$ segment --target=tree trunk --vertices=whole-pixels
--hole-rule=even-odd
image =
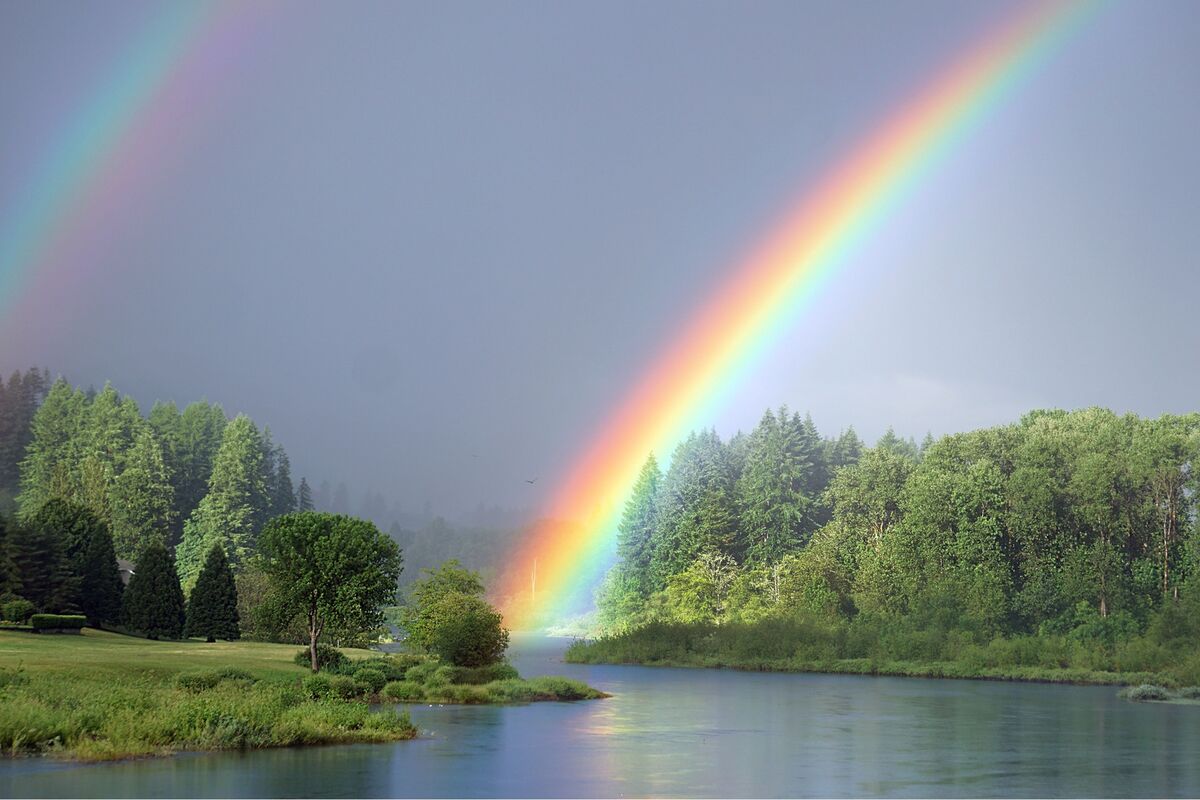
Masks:
[[[318,672],[319,667],[317,653],[317,633],[316,628],[310,625],[310,649],[311,669],[313,673]]]

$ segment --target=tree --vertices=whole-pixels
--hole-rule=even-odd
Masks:
[[[184,536],[179,551],[180,572],[186,586],[191,586],[198,575],[203,559],[214,544],[221,544],[236,569],[252,551],[259,528],[266,515],[266,491],[262,476],[262,444],[257,428],[247,416],[239,415],[225,429],[220,447],[214,461],[208,492],[184,527]]]
[[[79,610],[80,570],[92,529],[101,523],[86,509],[77,504],[58,498],[52,498],[13,532],[11,554],[22,588],[22,595],[44,612],[61,612]]]
[[[156,539],[166,544],[170,539],[174,524],[175,505],[174,492],[162,447],[148,427],[138,433],[134,444],[126,459],[125,467],[113,484],[111,492],[112,500],[111,508],[113,543],[118,557],[131,559],[141,552],[150,539]]]
[[[275,472],[270,492],[270,512],[273,517],[298,511],[298,504],[292,481],[290,467],[290,459],[282,446],[277,445],[275,449]],[[309,502],[311,511],[311,496]]]
[[[422,612],[437,605],[441,598],[451,594],[460,594],[482,597],[485,591],[484,585],[478,573],[464,568],[457,559],[450,559],[435,569],[426,568],[421,571],[422,577],[414,581],[409,591],[409,597],[399,613],[400,626],[408,633],[408,641],[420,648],[428,649],[431,645],[433,633]]]
[[[299,486],[296,498],[297,502],[297,506],[296,510],[302,512],[313,511],[315,507],[314,504],[312,490],[304,477],[302,477]]]
[[[181,638],[185,621],[185,603],[174,561],[162,542],[150,541],[138,558],[134,573],[124,594],[122,616],[125,626],[152,639],[166,638],[175,639]]]
[[[442,660],[455,666],[481,667],[501,661],[508,646],[509,632],[502,627],[502,616],[480,596],[454,592],[442,596],[425,613],[430,633],[427,648]]]
[[[228,421],[221,406],[201,401],[189,404],[180,415],[178,441],[173,471],[176,488],[176,510],[178,522],[181,526],[189,519],[209,490],[214,461],[221,446]]]
[[[312,670],[318,671],[317,644],[323,632],[330,627],[367,631],[378,627],[383,621],[381,607],[393,603],[403,560],[398,546],[368,521],[326,513],[307,512],[284,515],[269,522],[259,537],[259,553],[263,569],[271,580],[274,601],[292,615],[303,615],[308,630]]]
[[[768,410],[750,437],[745,466],[737,484],[739,521],[746,563],[751,566],[771,566],[785,555],[801,548],[816,526],[813,520],[814,499],[807,494],[813,466],[812,442],[807,437],[804,422],[797,416],[789,414],[785,406],[777,415]]]
[[[121,580],[111,535],[106,525],[97,519],[97,524],[93,529],[84,554],[80,576],[79,596],[81,609],[88,619],[89,626],[100,628],[106,623],[116,623],[121,619],[122,601],[124,586]]]
[[[617,567],[624,576],[622,582],[626,589],[643,598],[649,597],[651,589],[651,573],[652,539],[657,521],[657,493],[662,476],[656,458],[651,454],[641,469],[618,526],[618,541],[617,552],[619,563]]]
[[[238,597],[233,574],[221,544],[214,544],[210,550],[188,601],[184,634],[186,638],[204,636],[211,643],[217,639],[235,640],[240,637],[238,604]]]
[[[87,401],[83,392],[75,390],[60,377],[53,385],[31,421],[31,439],[20,468],[21,493],[18,497],[19,512],[22,520],[29,518],[51,497],[70,497],[77,491],[78,479],[76,452],[79,437],[87,407]]]

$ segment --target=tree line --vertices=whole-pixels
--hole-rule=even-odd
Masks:
[[[1034,411],[1012,424],[953,435],[918,445],[889,431],[873,448],[865,448],[851,430],[834,439],[821,439],[811,420],[783,410],[767,412],[753,432],[723,442],[712,430],[692,434],[675,449],[665,474],[651,455],[627,501],[619,528],[618,561],[598,592],[599,624],[610,631],[628,630],[653,622],[748,622],[800,613],[840,619],[896,619],[963,628],[986,636],[1091,631],[1108,638],[1143,631],[1158,611],[1200,593],[1200,532],[1197,528],[1197,474],[1192,467],[1200,454],[1200,414],[1144,419],[1093,408],[1078,411]]]

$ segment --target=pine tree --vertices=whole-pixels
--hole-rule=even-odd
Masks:
[[[275,470],[270,499],[270,517],[274,517],[295,512],[297,508],[297,500],[292,481],[289,456],[281,445],[276,445],[274,455]]]
[[[176,468],[173,478],[176,488],[175,507],[179,526],[183,525],[196,509],[208,491],[215,458],[223,439],[224,431],[228,423],[221,406],[201,401],[189,404],[181,414],[179,422],[180,430],[176,456]]]
[[[174,492],[162,447],[150,429],[145,429],[138,434],[135,444],[126,459],[126,466],[113,484],[111,494],[113,543],[118,557],[133,559],[152,538],[167,544],[174,526]]]
[[[313,511],[315,508],[311,489],[305,478],[302,476],[297,494],[297,510],[301,512]]]
[[[123,585],[121,580],[111,535],[107,527],[100,521],[93,529],[83,559],[80,574],[79,596],[81,609],[88,618],[88,624],[94,627],[100,627],[105,623],[117,623],[121,618]]]
[[[237,640],[240,636],[237,602],[238,598],[233,574],[221,544],[214,544],[210,550],[188,601],[184,637],[204,637],[210,642],[220,639]]]
[[[266,491],[262,477],[262,453],[261,438],[253,422],[247,416],[239,415],[226,427],[220,448],[215,457],[207,494],[185,525],[178,556],[180,571],[186,586],[194,585],[205,556],[214,544],[221,544],[235,568],[242,563],[254,547],[255,539],[267,506]]]
[[[810,448],[803,421],[782,407],[777,415],[768,410],[751,436],[746,465],[737,486],[740,528],[743,539],[743,549],[747,563],[756,566],[769,566],[777,563],[786,555],[800,549],[816,527],[810,523],[814,499],[806,493],[813,466]]]
[[[152,639],[164,638],[177,639],[182,635],[185,618],[184,599],[174,561],[162,543],[152,540],[138,558],[134,573],[124,594],[122,609],[122,619],[127,627]]]
[[[74,610],[78,587],[67,553],[67,543],[59,525],[47,523],[50,516],[49,512],[44,516],[39,513],[10,532],[11,557],[22,586],[22,596],[33,603],[41,612],[56,613]],[[46,506],[63,501],[50,501]]]
[[[618,567],[624,578],[617,583],[642,598],[649,597],[651,585],[650,573],[653,535],[657,519],[657,493],[662,476],[656,459],[652,453],[643,466],[635,483],[632,494],[626,504],[618,529]]]
[[[70,497],[77,491],[78,475],[76,454],[79,437],[87,409],[87,401],[83,392],[74,390],[64,379],[59,378],[53,385],[31,421],[31,439],[20,467],[21,492],[18,498],[19,515],[22,520],[30,519],[50,497]]]
[[[0,515],[0,595],[10,594],[19,595],[22,587],[21,581],[16,564],[12,558],[13,546],[11,525]]]

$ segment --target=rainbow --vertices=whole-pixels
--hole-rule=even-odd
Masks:
[[[504,607],[506,623],[516,630],[532,629],[586,606],[587,595],[613,560],[621,505],[649,452],[667,457],[687,431],[708,426],[714,412],[747,373],[840,268],[848,267],[856,250],[955,144],[1062,43],[1100,3],[1092,0],[1053,0],[1031,4],[992,30],[892,114],[819,181],[766,240],[736,268],[653,361],[640,380],[592,438],[554,491],[541,521],[522,542],[497,593]]]
[[[0,319],[13,337],[20,332],[18,302],[32,291],[35,277],[45,291],[78,292],[79,281],[95,261],[95,247],[114,223],[129,228],[137,215],[135,191],[161,177],[169,153],[177,155],[196,126],[201,107],[215,95],[230,64],[267,4],[201,2],[173,2],[157,4],[141,29],[136,31],[87,97],[59,129],[47,135],[48,145],[36,160],[27,182],[0,216]],[[23,303],[24,310],[34,314],[33,304]]]

